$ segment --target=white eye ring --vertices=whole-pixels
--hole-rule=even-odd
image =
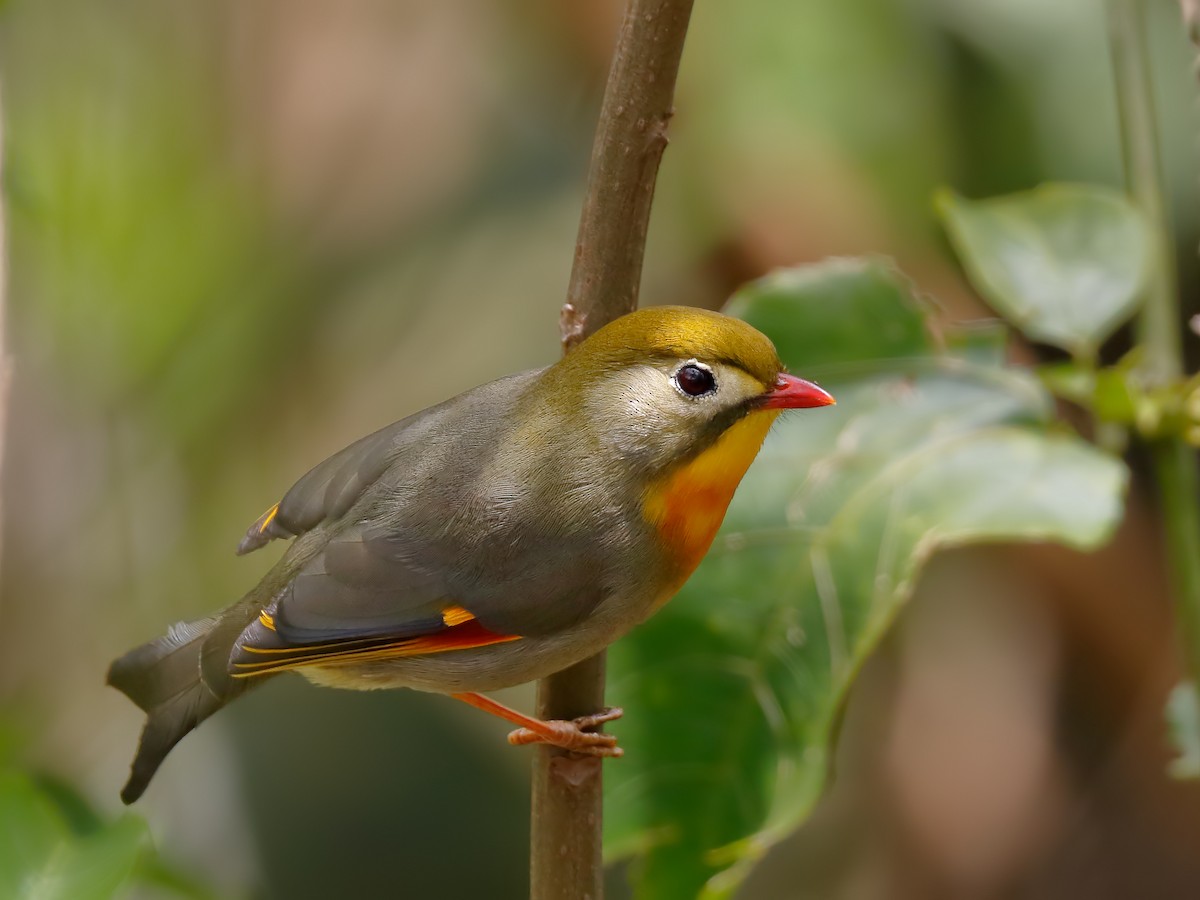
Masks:
[[[718,387],[716,379],[710,367],[696,360],[692,359],[685,362],[675,370],[671,377],[672,386],[689,400],[695,400],[714,394]]]

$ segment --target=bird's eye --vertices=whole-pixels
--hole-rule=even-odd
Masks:
[[[716,387],[715,379],[712,373],[699,365],[690,363],[680,368],[674,376],[674,381],[677,387],[685,394],[692,397],[697,397],[713,392]]]

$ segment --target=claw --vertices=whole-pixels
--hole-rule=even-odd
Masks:
[[[623,749],[617,746],[617,737],[590,730],[619,718],[624,714],[621,708],[609,708],[599,713],[580,717],[573,720],[551,720],[539,723],[542,727],[537,730],[522,728],[515,730],[508,735],[508,743],[515,745],[542,743],[557,747],[582,755],[602,757],[619,757],[623,755]]]

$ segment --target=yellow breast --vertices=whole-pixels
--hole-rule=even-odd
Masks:
[[[659,602],[664,602],[678,590],[694,570],[710,547],[737,487],[761,447],[767,433],[779,411],[768,410],[751,413],[726,431],[713,446],[651,487],[647,494],[644,508],[647,520],[656,526],[679,574]]]

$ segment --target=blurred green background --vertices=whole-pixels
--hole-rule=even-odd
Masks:
[[[236,559],[231,551],[247,525],[311,465],[360,435],[491,377],[553,361],[593,126],[622,2],[533,0],[10,0],[0,10],[10,254],[9,338],[16,364],[4,472],[4,554],[0,600],[0,762],[65,780],[108,817],[112,815],[142,716],[102,680],[108,660],[179,619],[196,617],[239,596],[280,551]],[[980,549],[943,558],[855,692],[839,752],[839,780],[809,826],[770,856],[741,893],[747,898],[1200,897],[1200,795],[1166,780],[1161,702],[1175,678],[1165,589],[1148,500],[1135,488],[1129,520],[1111,549],[1089,558],[1049,547]],[[746,0],[696,4],[652,225],[642,300],[717,306],[742,282],[773,267],[841,254],[888,253],[957,320],[981,315],[938,231],[929,198],[944,183],[972,197],[1012,191],[1051,179],[1122,183],[1102,5],[1094,0]],[[522,897],[527,891],[528,754],[505,746],[503,725],[442,698],[407,692],[361,695],[321,690],[289,677],[251,694],[179,745],[139,806],[163,855],[226,897]],[[1192,56],[1170,0],[1154,0],[1151,35],[1185,295],[1195,312],[1200,197]],[[529,709],[531,692],[513,691],[507,699]]]

